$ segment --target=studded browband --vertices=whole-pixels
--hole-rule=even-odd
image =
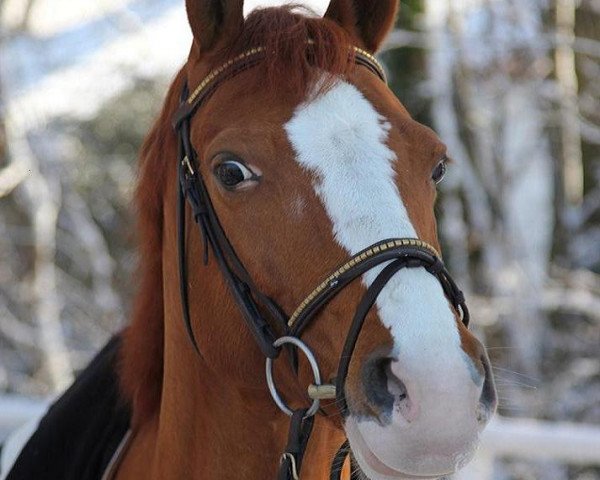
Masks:
[[[267,50],[263,47],[255,47],[244,52],[229,60],[210,72],[200,83],[196,88],[179,107],[173,118],[173,124],[176,129],[183,119],[188,118],[193,115],[196,110],[214,91],[224,80],[231,78],[244,71],[258,64],[267,57]],[[355,63],[368,69],[387,84],[387,78],[384,69],[377,59],[368,52],[358,47],[353,46],[350,52],[353,57]]]

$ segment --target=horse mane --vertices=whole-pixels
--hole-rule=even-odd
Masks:
[[[351,47],[354,43],[348,33],[335,22],[327,18],[303,15],[302,10],[307,11],[306,7],[296,5],[259,9],[254,11],[246,18],[243,29],[226,52],[230,58],[254,47],[264,47],[267,53],[266,59],[257,67],[262,70],[259,75],[261,88],[267,88],[271,91],[281,90],[282,87],[289,91],[297,93],[303,97],[318,81],[319,91],[324,91],[333,84],[338,76],[347,74],[354,65]],[[324,73],[328,74],[323,78]]]
[[[177,142],[171,123],[172,112],[177,108],[179,95],[184,79],[184,70],[181,70],[170,88],[161,112],[142,147],[138,164],[138,177],[134,200],[137,215],[138,269],[139,287],[134,303],[130,325],[124,330],[119,365],[119,374],[122,392],[131,404],[133,413],[132,424],[136,425],[151,415],[160,404],[163,370],[164,317],[162,256],[163,238],[163,220],[164,174],[170,163],[175,162]]]
[[[137,426],[152,416],[160,406],[163,374],[164,340],[164,319],[162,258],[163,244],[163,200],[167,168],[172,168],[177,149],[177,141],[171,125],[171,118],[177,106],[186,71],[184,66],[170,88],[161,113],[141,148],[135,203],[138,221],[139,263],[138,269],[139,287],[134,304],[130,325],[124,331],[119,367],[122,392],[131,404],[133,413],[132,424]],[[353,65],[350,35],[330,19],[310,17],[294,12],[294,6],[257,9],[248,16],[243,29],[227,48],[210,57],[215,67],[252,47],[263,46],[268,53],[266,58],[256,69],[263,69],[257,74],[255,87],[273,91],[283,88],[295,95],[303,95],[316,84],[320,93],[333,85],[337,76],[346,74]]]

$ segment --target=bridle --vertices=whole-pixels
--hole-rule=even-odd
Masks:
[[[259,289],[237,255],[218,219],[199,168],[200,161],[191,143],[190,127],[193,116],[223,82],[259,64],[268,54],[264,48],[256,47],[236,56],[208,74],[191,94],[186,84],[183,89],[180,106],[174,116],[173,124],[178,136],[178,171],[179,185],[177,209],[179,270],[181,299],[184,324],[190,339],[197,353],[202,356],[192,327],[189,304],[185,242],[186,234],[186,199],[203,240],[205,266],[211,250],[233,297],[247,325],[266,359],[267,384],[275,402],[291,419],[287,446],[281,458],[278,480],[298,480],[304,454],[321,400],[335,399],[342,415],[346,416],[348,412],[344,387],[354,349],[367,315],[382,290],[394,275],[401,269],[422,267],[438,279],[447,298],[461,317],[463,323],[468,327],[469,315],[463,294],[449,274],[434,247],[416,238],[385,239],[354,255],[325,279],[304,299],[290,317],[272,298]],[[376,267],[382,268],[358,304],[341,353],[335,383],[322,384],[317,360],[309,347],[301,338],[303,331],[327,304],[355,279]],[[278,357],[284,346],[289,348],[293,366],[297,372],[297,351],[302,351],[307,358],[314,375],[314,383],[308,387],[308,396],[313,400],[309,408],[291,410],[279,395],[272,374],[273,361]],[[385,73],[378,61],[366,51],[353,47],[349,53],[356,64],[366,68],[386,83]],[[345,459],[350,451],[347,439],[332,461],[331,480],[339,479]]]

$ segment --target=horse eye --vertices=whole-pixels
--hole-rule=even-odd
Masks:
[[[227,159],[217,165],[214,170],[214,174],[223,186],[229,189],[233,189],[244,182],[252,180],[256,180],[259,178],[245,165],[239,161]]]
[[[446,173],[447,169],[447,160],[445,157],[435,168],[432,173],[432,180],[437,184],[439,184],[443,179]]]

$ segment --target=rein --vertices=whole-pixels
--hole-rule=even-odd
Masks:
[[[438,279],[447,298],[461,317],[463,323],[468,327],[469,313],[462,293],[446,269],[437,251],[427,243],[415,238],[385,239],[354,255],[327,277],[304,299],[290,316],[272,299],[259,289],[237,255],[218,219],[199,168],[200,161],[191,143],[190,130],[193,116],[223,82],[260,63],[268,55],[263,47],[248,50],[213,70],[191,94],[186,83],[183,89],[180,106],[173,117],[173,125],[178,137],[178,206],[177,210],[179,275],[183,319],[186,330],[197,353],[202,356],[193,330],[190,316],[185,241],[186,235],[186,199],[203,240],[205,266],[211,251],[236,303],[266,360],[267,384],[275,402],[284,413],[291,417],[288,442],[281,458],[277,480],[298,480],[305,451],[321,401],[335,399],[343,417],[348,416],[348,411],[344,387],[354,349],[368,313],[386,284],[401,269],[422,267]],[[376,267],[383,268],[367,290],[357,307],[341,353],[335,384],[322,384],[317,360],[308,345],[301,340],[302,332],[327,304],[355,279]],[[314,383],[308,387],[308,396],[313,402],[308,408],[292,410],[279,395],[273,377],[273,362],[279,355],[284,346],[291,347],[293,366],[297,371],[297,354],[299,350],[306,356],[314,375]],[[371,54],[354,46],[350,53],[355,64],[366,68],[387,84],[383,68]],[[332,460],[330,479],[340,480],[343,464],[351,452],[347,439]]]

